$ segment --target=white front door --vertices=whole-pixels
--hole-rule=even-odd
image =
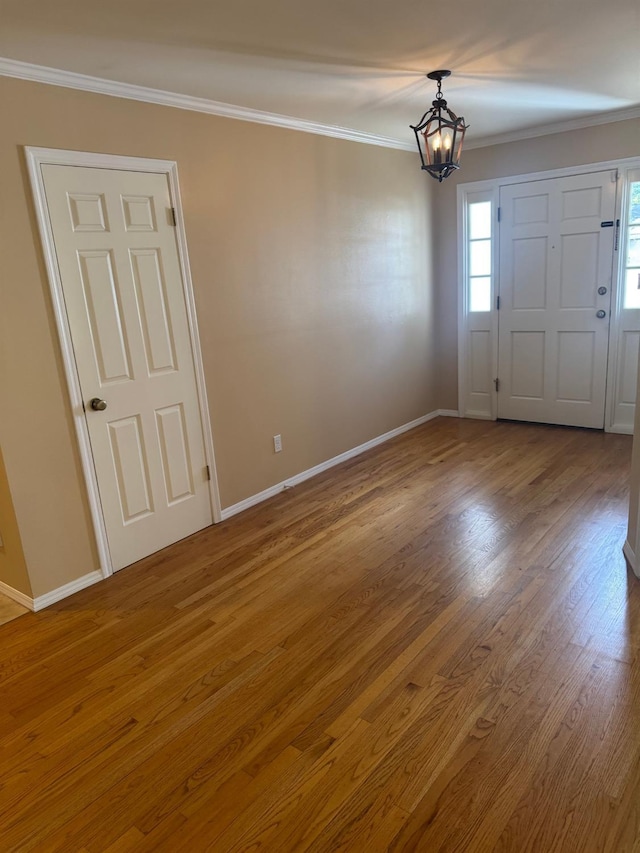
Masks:
[[[113,568],[117,570],[212,523],[212,514],[188,318],[166,174],[43,164],[42,171],[58,263]]]
[[[614,173],[610,171],[504,186],[500,190],[500,277],[498,418],[603,428],[604,422],[611,293],[616,183]]]

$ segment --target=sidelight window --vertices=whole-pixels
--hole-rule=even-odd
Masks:
[[[640,179],[629,183],[629,197],[627,212],[627,224],[625,237],[624,276],[624,309],[640,309]]]
[[[492,276],[492,204],[491,200],[468,201],[467,210],[467,269],[468,303],[470,312],[486,312],[491,310]]]

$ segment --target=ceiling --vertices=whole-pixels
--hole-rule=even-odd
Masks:
[[[84,0],[0,0],[0,57],[203,98],[410,142],[413,136],[409,128],[430,105],[436,88],[423,74],[434,69],[451,68],[452,76],[442,86],[449,105],[471,125],[467,140],[477,144],[500,133],[539,132],[540,126],[637,108],[640,116],[640,0],[463,0],[436,3],[432,0],[233,0],[111,0],[100,5]]]

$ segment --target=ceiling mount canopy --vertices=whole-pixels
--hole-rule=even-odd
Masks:
[[[448,106],[442,94],[441,87],[442,80],[450,76],[450,70],[435,70],[426,75],[429,79],[437,81],[437,92],[431,108],[424,114],[416,126],[410,125],[415,134],[423,169],[440,182],[459,167],[463,141],[467,127],[463,117],[458,117]]]

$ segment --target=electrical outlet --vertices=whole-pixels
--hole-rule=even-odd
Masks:
[[[274,450],[277,453],[282,451],[282,439],[280,434],[273,436]]]

